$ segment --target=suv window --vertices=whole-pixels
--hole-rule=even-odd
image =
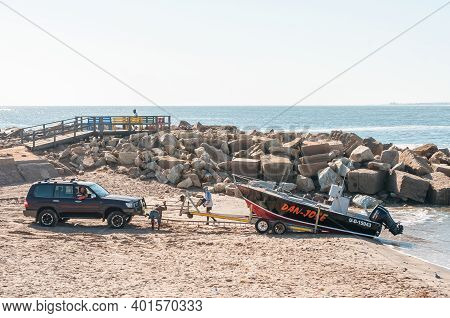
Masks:
[[[57,198],[74,198],[74,187],[71,185],[56,185],[55,188],[54,193],[54,197]]]
[[[36,185],[36,186],[34,190],[34,197],[39,198],[51,198],[53,197],[54,189],[54,185],[46,184],[45,184]]]

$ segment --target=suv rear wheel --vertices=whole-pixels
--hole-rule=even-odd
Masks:
[[[48,227],[55,226],[58,221],[58,217],[55,211],[54,211],[50,209],[44,209],[39,213],[38,220],[39,224],[42,226]]]
[[[127,216],[123,213],[120,211],[114,211],[109,214],[107,219],[109,227],[117,229],[121,228],[125,227],[124,226],[127,222]]]

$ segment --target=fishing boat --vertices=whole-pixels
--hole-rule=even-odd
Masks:
[[[265,233],[271,231],[276,234],[282,234],[289,228],[303,228],[315,233],[323,232],[351,234],[368,237],[378,237],[382,231],[384,225],[394,236],[403,233],[403,226],[393,220],[389,212],[385,207],[378,205],[367,215],[354,212],[348,210],[350,199],[343,195],[343,185],[332,185],[329,194],[329,200],[331,204],[320,203],[307,198],[288,193],[282,187],[274,182],[264,181],[241,176],[235,175],[234,180],[249,208],[256,220],[255,224],[256,230],[260,233]]]

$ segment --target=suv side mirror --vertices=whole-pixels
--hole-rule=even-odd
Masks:
[[[97,198],[97,195],[95,194],[91,194],[90,198],[93,199]]]

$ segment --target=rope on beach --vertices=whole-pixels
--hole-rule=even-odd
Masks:
[[[177,219],[173,219],[163,218],[162,221],[168,223],[173,222],[187,224],[196,224],[200,225],[201,224],[205,224],[205,221],[200,221],[194,220],[190,221]],[[209,225],[222,225],[241,226],[245,226],[250,225],[249,223],[237,222],[223,221],[219,221],[221,222],[215,221],[217,222],[210,222]]]

